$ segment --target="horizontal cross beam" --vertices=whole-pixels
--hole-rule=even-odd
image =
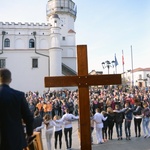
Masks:
[[[75,86],[82,87],[86,86],[103,85],[114,85],[121,84],[121,75],[119,74],[112,75],[108,74],[110,75],[95,75],[79,76],[63,76],[63,77],[61,76],[45,77],[45,87],[58,87]]]

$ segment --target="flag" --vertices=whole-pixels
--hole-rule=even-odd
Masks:
[[[117,62],[116,53],[115,55],[115,68],[118,64],[118,60]]]
[[[122,65],[124,65],[124,54],[122,49]]]

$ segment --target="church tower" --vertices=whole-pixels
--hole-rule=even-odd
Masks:
[[[12,70],[13,77],[13,81],[11,82],[11,86],[17,89],[19,89],[25,92],[30,91],[28,90],[34,91],[38,91],[41,95],[44,90],[48,90],[43,86],[43,80],[45,76],[57,76],[76,75],[77,69],[76,70],[77,62],[75,36],[76,34],[74,29],[74,25],[76,18],[77,11],[76,10],[76,6],[73,0],[47,0],[46,10],[47,24],[43,23],[25,23],[17,22],[19,23],[11,22],[0,22],[0,68],[7,68]],[[31,84],[25,84],[23,83],[33,83]]]
[[[47,3],[46,11],[47,19],[48,23],[50,23],[50,46],[49,50],[50,62],[50,75],[52,76],[56,76],[67,75],[63,72],[64,68],[69,71],[76,72],[76,49],[75,38],[74,23],[76,19],[76,15],[77,11],[76,12],[76,7],[75,3],[71,0],[49,0]]]
[[[58,15],[56,14],[54,14],[50,16],[49,22],[51,27],[50,30],[50,47],[49,51],[50,61],[50,75],[53,76],[61,76],[62,74],[62,48],[60,46],[60,28],[61,30],[60,25],[60,19]]]

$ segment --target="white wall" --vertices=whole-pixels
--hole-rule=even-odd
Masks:
[[[12,51],[14,52],[4,52],[3,57],[6,57],[6,63],[7,61],[6,68],[9,68],[12,73],[12,80],[11,87],[21,90],[25,92],[30,91],[28,90],[35,91],[39,91],[40,93],[45,89],[44,84],[44,77],[47,76],[48,76],[48,60],[46,57],[40,56],[34,53],[35,52],[29,52],[28,50],[28,54],[26,51],[20,52]],[[32,58],[38,58],[39,63],[39,67],[37,68],[32,68]]]

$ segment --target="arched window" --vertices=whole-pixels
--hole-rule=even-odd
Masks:
[[[7,37],[4,41],[4,47],[10,47],[10,41]]]
[[[30,39],[29,42],[29,48],[34,48],[35,46],[35,44],[34,39]]]

